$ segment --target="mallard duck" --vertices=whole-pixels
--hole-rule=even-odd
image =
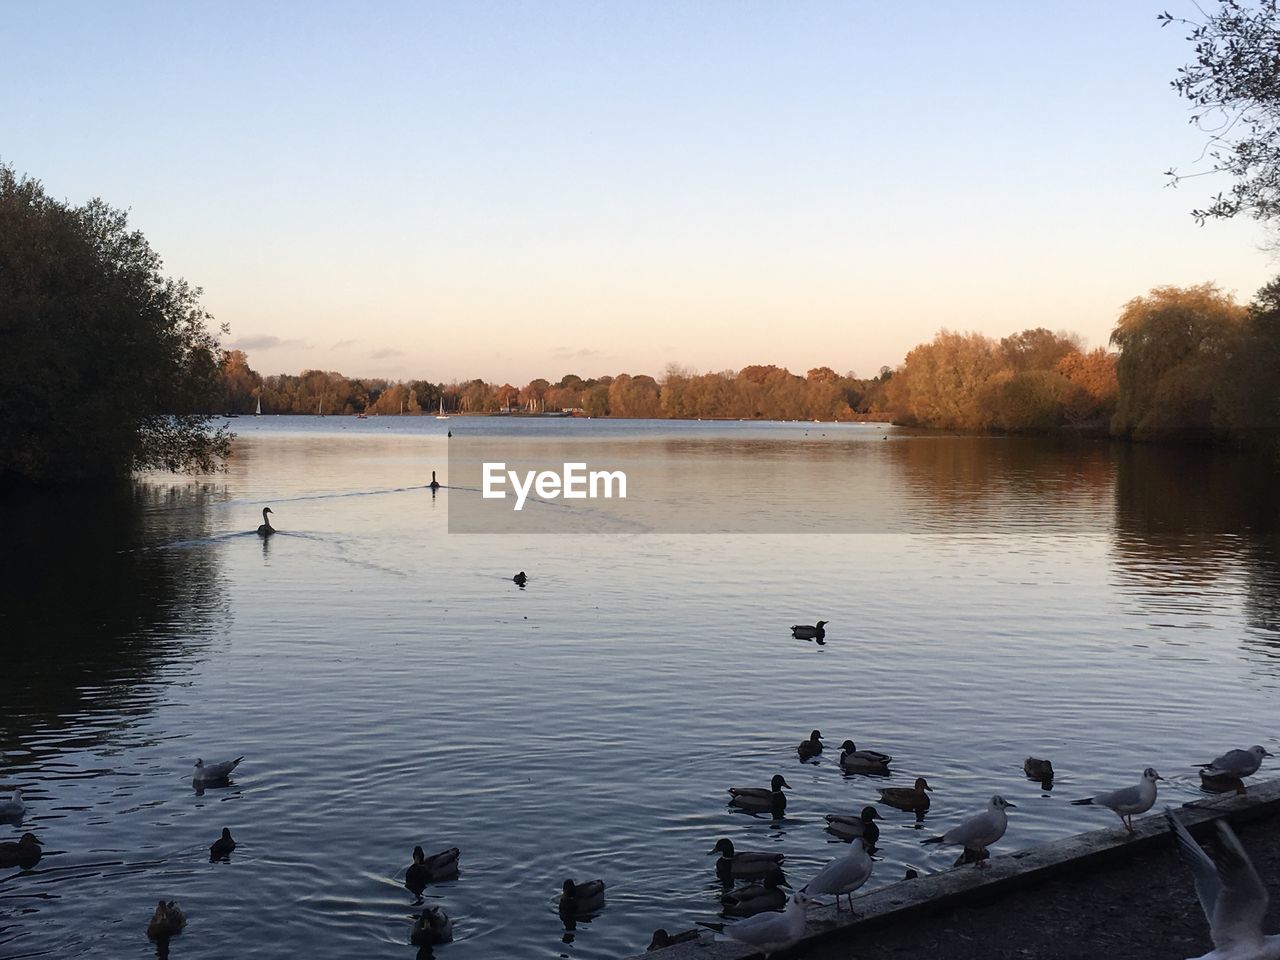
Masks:
[[[1049,760],[1028,757],[1024,762],[1024,773],[1030,779],[1040,782],[1048,782],[1054,780],[1054,772],[1052,764]]]
[[[22,798],[22,789],[18,787],[13,790],[10,800],[0,801],[0,820],[13,821],[21,821],[25,815],[26,805]]]
[[[1074,805],[1098,805],[1107,807],[1117,814],[1129,833],[1133,833],[1132,816],[1147,812],[1154,805],[1157,795],[1157,781],[1165,779],[1153,768],[1148,767],[1144,771],[1138,785],[1123,788],[1104,794],[1070,802]]]
[[[193,772],[193,783],[215,783],[227,780],[245,756],[241,756],[232,760],[207,764],[201,759],[197,759]]]
[[[677,944],[699,940],[702,931],[691,929],[672,934],[663,928],[657,928],[654,933],[645,952],[649,952]]]
[[[164,940],[180,934],[186,923],[185,917],[182,911],[175,901],[167,901],[160,900],[147,928],[147,936],[152,940]]]
[[[920,811],[928,809],[930,803],[930,799],[926,792],[933,790],[924,778],[916,778],[913,788],[897,787],[881,788],[879,792],[881,801],[896,808],[909,811]]]
[[[728,916],[747,917],[767,911],[781,910],[786,904],[789,895],[781,888],[789,888],[789,884],[780,868],[775,865],[766,871],[760,882],[742,886],[723,894],[724,914]]]
[[[873,806],[868,805],[864,807],[859,816],[826,815],[827,831],[843,840],[862,839],[868,848],[874,847],[878,840],[880,833],[879,827],[874,821],[883,818]]]
[[[39,841],[32,833],[28,832],[22,835],[18,841],[10,841],[0,842],[0,867],[8,868],[19,865],[23,870],[28,870],[35,866],[42,857],[42,851]]]
[[[873,860],[866,851],[862,838],[854,838],[846,855],[831,860],[802,889],[807,895],[818,896],[830,894],[836,897],[837,912],[840,908],[841,895],[848,897],[850,913],[852,910],[852,893],[861,887],[872,874]]]
[[[599,911],[604,906],[605,882],[599,879],[576,883],[571,879],[566,879],[563,884],[561,897],[559,903],[559,912],[562,918],[567,920],[584,917]]]
[[[236,847],[236,843],[231,834],[229,828],[224,827],[219,838],[210,846],[210,857],[211,861],[224,859],[230,856]]]
[[[819,754],[823,752],[822,735],[817,729],[813,730],[808,739],[800,742],[797,748],[800,760],[805,761],[811,759]]]
[[[992,797],[986,809],[962,822],[942,835],[924,839],[921,844],[960,845],[966,851],[956,863],[972,862],[980,866],[986,859],[987,848],[1002,838],[1007,828],[1007,816],[1005,811],[1016,806],[997,795]]]
[[[781,864],[784,859],[783,853],[770,853],[751,851],[736,851],[732,841],[727,838],[721,838],[707,855],[722,854],[716,863],[716,872],[719,879],[727,882],[733,879],[751,879],[762,878],[769,870]]]
[[[513,582],[522,587],[527,583],[528,577],[524,571],[521,571],[512,577]]]
[[[772,778],[770,788],[744,788],[736,787],[727,789],[731,796],[730,805],[751,812],[770,812],[776,819],[783,815],[786,805],[786,797],[782,790],[792,788],[781,775],[776,775]]]
[[[427,884],[455,878],[458,874],[460,854],[459,848],[452,848],[427,856],[421,846],[415,846],[412,852],[412,862],[406,871],[404,885],[419,897]]]
[[[878,773],[888,773],[892,757],[886,754],[870,750],[858,750],[856,746],[852,740],[846,740],[841,744],[840,766],[847,772]]]
[[[274,511],[269,507],[264,507],[262,512],[263,522],[257,529],[258,535],[265,538],[270,536],[276,532],[270,523],[268,517]]]
[[[410,935],[411,944],[417,946],[431,946],[449,943],[453,940],[453,926],[452,921],[441,907],[431,906],[423,910],[415,922]]]
[[[811,640],[821,640],[825,639],[825,625],[830,621],[820,620],[814,625],[793,625],[791,627],[793,638]]]
[[[1218,757],[1210,763],[1197,765],[1201,770],[1202,777],[1211,778],[1230,778],[1241,779],[1257,772],[1263,759],[1274,756],[1259,744],[1247,749],[1233,749]]]

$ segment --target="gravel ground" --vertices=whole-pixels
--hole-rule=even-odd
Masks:
[[[1200,956],[1212,950],[1207,924],[1196,896],[1189,871],[1181,861],[1170,838],[1169,844],[1078,876],[1053,879],[985,905],[958,908],[938,916],[911,921],[908,929],[887,928],[865,932],[854,942],[827,945],[805,954],[806,960],[851,960],[855,958],[909,957],[945,960],[993,960],[997,958],[1033,958],[1037,960],[1078,960],[1082,958],[1137,960],[1175,960]],[[1280,934],[1280,816],[1239,827],[1237,833],[1272,896],[1264,931]]]

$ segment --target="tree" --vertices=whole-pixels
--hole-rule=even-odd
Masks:
[[[1206,207],[1192,211],[1200,223],[1209,218],[1231,218],[1244,211],[1259,219],[1274,219],[1280,212],[1280,45],[1280,0],[1218,0],[1216,9],[1199,22],[1176,18],[1166,12],[1158,17],[1164,27],[1177,22],[1191,27],[1187,40],[1194,44],[1194,60],[1179,70],[1171,85],[1195,109],[1190,121],[1209,135],[1203,157],[1209,168],[1182,176],[1174,169],[1167,171],[1174,185],[1190,176],[1225,174],[1236,180],[1226,194],[1218,193]]]
[[[1225,377],[1228,361],[1243,332],[1247,311],[1210,282],[1189,288],[1160,287],[1127,303],[1110,338],[1121,351],[1117,363],[1118,388],[1117,409],[1112,426],[1113,432],[1138,439],[1209,440],[1222,431],[1216,412],[1216,394]]]
[[[211,412],[222,403],[216,336],[207,327],[211,318],[200,305],[200,289],[162,274],[162,261],[140,232],[129,228],[126,214],[95,198],[80,207],[48,197],[39,181],[17,176],[11,167],[0,166],[0,397],[0,476],[40,482],[83,481],[122,476],[139,469],[211,470],[228,451],[230,435],[212,426]]]

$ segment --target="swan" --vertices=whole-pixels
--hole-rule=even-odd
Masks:
[[[438,490],[441,487],[436,478],[436,472],[437,471],[433,470],[430,484],[428,485],[431,490],[434,491]]]
[[[262,537],[268,537],[276,532],[269,522],[267,515],[274,512],[270,507],[264,507],[262,512],[263,518],[263,523],[257,529],[258,535]]]

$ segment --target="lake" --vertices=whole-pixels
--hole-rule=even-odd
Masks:
[[[881,425],[629,422],[492,419],[259,417],[231,421],[240,436],[226,472],[206,479],[151,475],[119,491],[8,495],[1,500],[0,792],[22,785],[29,808],[23,824],[0,824],[0,841],[34,831],[47,852],[34,871],[0,870],[0,957],[153,956],[143,932],[157,898],[179,899],[190,921],[172,957],[276,958],[287,941],[299,955],[407,957],[414,898],[401,885],[413,846],[462,848],[461,876],[426,891],[455,918],[455,943],[435,950],[442,957],[618,957],[643,950],[653,929],[716,919],[720,889],[708,852],[717,839],[784,853],[796,885],[845,848],[824,832],[823,816],[876,802],[877,787],[927,777],[935,790],[925,823],[887,807],[873,886],[949,866],[956,852],[919,845],[1000,793],[1018,805],[995,855],[1118,822],[1109,812],[1067,801],[1137,780],[1145,765],[1160,769],[1162,803],[1201,796],[1194,764],[1257,742],[1280,754],[1280,497],[1275,470],[1225,453],[1019,438],[918,435]],[[474,490],[426,490],[432,468],[444,483],[464,439],[633,444],[641,477],[696,462],[706,482],[740,492],[743,533],[682,533],[658,511],[628,530],[580,528],[566,535],[450,533],[450,497],[476,498]],[[726,787],[765,784],[777,772],[793,785],[783,821],[730,811]],[[568,933],[555,909],[566,876],[607,880],[607,907]],[[795,527],[850,476],[845,503],[859,505],[857,534]],[[893,777],[842,776],[836,761],[843,738],[894,755]],[[230,786],[192,790],[191,764],[246,755]],[[1059,776],[1050,792],[1022,776],[1023,758],[1051,757]],[[800,764],[794,746],[816,726],[828,740],[819,763]],[[229,863],[208,863],[208,846],[226,825],[240,844]],[[825,646],[790,638],[790,624],[830,620]],[[279,534],[264,542],[254,532],[268,504]]]

